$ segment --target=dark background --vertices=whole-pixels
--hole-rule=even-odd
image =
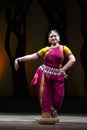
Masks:
[[[87,57],[86,59],[87,53],[87,4],[86,0],[56,0],[52,1],[48,0],[15,0],[11,1],[11,0],[6,1],[4,0],[0,0],[0,112],[13,112],[22,113],[20,112],[29,113],[35,113],[40,112],[39,102],[36,96],[35,89],[30,83],[36,69],[42,62],[41,60],[37,61],[22,63],[19,64],[20,67],[18,71],[15,71],[14,66],[14,59],[17,57],[32,53],[47,45],[48,45],[47,34],[51,29],[55,29],[59,31],[61,40],[61,44],[69,46],[76,58],[76,63],[71,69],[67,71],[69,77],[67,81],[65,81],[65,98],[62,106],[61,107],[60,113],[78,113],[83,114],[87,113],[87,105],[86,107],[87,99]]]

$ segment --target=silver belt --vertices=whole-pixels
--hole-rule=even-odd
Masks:
[[[54,76],[59,75],[61,74],[60,69],[56,69],[51,67],[49,67],[43,64],[44,65],[42,65],[38,68],[40,69],[45,73],[52,75],[56,75]]]

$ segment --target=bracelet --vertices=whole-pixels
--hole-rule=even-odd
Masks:
[[[17,61],[20,62],[21,62],[21,58],[18,58]]]

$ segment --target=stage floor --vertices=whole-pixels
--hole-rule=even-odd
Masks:
[[[73,115],[75,114],[71,115],[65,114],[66,115],[62,114],[59,114],[59,116],[60,122],[54,125],[42,125],[37,123],[34,119],[38,117],[40,117],[40,115],[38,114],[12,114],[0,113],[0,130],[87,130],[87,115]]]

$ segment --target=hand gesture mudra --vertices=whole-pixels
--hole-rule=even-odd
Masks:
[[[18,63],[18,59],[15,59],[14,64],[15,70],[18,70],[19,66]]]

